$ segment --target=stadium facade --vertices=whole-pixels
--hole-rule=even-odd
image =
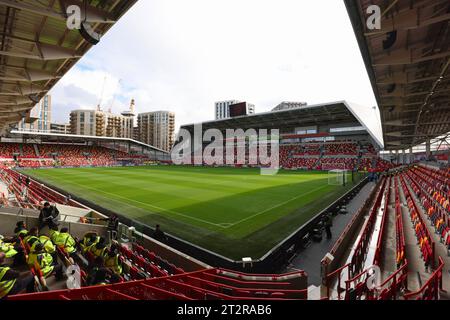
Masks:
[[[316,142],[319,143],[349,142],[358,143],[361,147],[361,157],[365,152],[363,146],[371,145],[375,151],[374,155],[383,148],[380,138],[376,136],[372,128],[367,125],[362,119],[372,112],[369,108],[365,108],[344,101],[313,105],[303,105],[302,107],[285,109],[237,117],[181,126],[181,130],[185,130],[194,136],[196,127],[201,128],[202,132],[202,138],[205,132],[210,129],[214,129],[221,130],[226,137],[226,129],[241,129],[245,131],[249,129],[253,129],[257,130],[264,129],[278,129],[280,134],[280,145],[296,144]],[[194,152],[194,145],[192,145],[192,152]],[[181,143],[184,141],[176,141]],[[318,158],[322,155],[318,154]]]
[[[374,110],[341,101],[236,117],[181,126],[187,132],[235,129],[279,129],[280,165],[285,169],[279,176],[262,177],[250,168],[201,168],[190,166],[172,167],[167,151],[129,138],[28,132],[11,129],[99,39],[136,1],[86,1],[85,11],[89,13],[80,30],[67,31],[66,1],[28,1],[2,1],[2,24],[10,33],[4,35],[3,68],[1,105],[0,184],[0,241],[0,298],[10,300],[250,300],[294,299],[299,300],[428,300],[449,299],[450,281],[448,250],[450,246],[450,170],[447,163],[432,161],[431,139],[448,134],[448,2],[372,1],[384,10],[379,31],[367,30],[366,17],[369,1],[345,1],[381,112],[381,130],[370,122]],[[188,236],[200,238],[207,245],[217,246],[223,239],[231,241],[227,249],[244,252],[252,246],[259,249],[265,239],[276,243],[262,255],[232,259],[187,240]],[[406,150],[420,143],[426,143],[426,160],[415,162],[379,159],[379,150]],[[352,171],[352,179],[342,179],[342,185],[331,185],[322,171],[335,170]],[[164,233],[153,224],[161,220],[161,225],[177,232]],[[274,235],[281,227],[288,231],[280,240]],[[448,150],[437,150],[435,156],[448,156]],[[17,270],[25,272],[24,282],[20,281]]]

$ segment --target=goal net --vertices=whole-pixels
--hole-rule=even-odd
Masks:
[[[328,184],[331,185],[344,185],[346,182],[347,184],[347,177],[346,170],[340,169],[334,169],[328,171]]]

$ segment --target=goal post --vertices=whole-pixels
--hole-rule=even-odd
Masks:
[[[328,170],[328,185],[337,185],[346,186],[344,185],[348,182],[347,171],[348,170],[339,169]]]

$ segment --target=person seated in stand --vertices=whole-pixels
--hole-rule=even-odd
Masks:
[[[96,257],[92,264],[92,265],[88,273],[87,282],[87,286],[100,285],[106,285],[112,283],[118,282],[118,277],[109,268],[105,267],[104,262],[102,257]]]
[[[34,227],[30,229],[27,235],[23,238],[23,242],[32,252],[32,247],[33,247],[38,243],[40,243],[39,239],[39,235],[38,228]]]
[[[10,242],[7,242],[3,235],[0,235],[0,252],[2,252],[4,253],[6,258],[11,258],[15,256],[18,252],[19,251],[15,250],[14,244]]]
[[[16,226],[14,230],[15,235],[19,238],[22,239],[28,234],[28,231],[24,222],[22,221],[20,221],[16,223]]]
[[[13,258],[13,266],[19,266],[25,263],[25,257],[24,253],[23,248],[15,239],[7,239],[0,235],[0,253],[4,253],[5,254],[5,258],[9,259]]]
[[[4,263],[6,256],[4,252],[0,252],[0,300],[1,300],[9,295],[13,295],[25,292],[30,293],[35,292],[35,283],[33,274],[29,271],[22,273],[22,274],[14,270],[9,267],[4,265]]]
[[[93,254],[94,257],[101,257],[102,259],[106,256],[107,250],[106,244],[105,243],[105,239],[104,237],[100,237],[97,243],[94,244],[89,247],[89,252]]]
[[[39,238],[39,242],[43,244],[44,248],[44,251],[52,255],[53,259],[56,261],[57,258],[56,247],[55,245],[49,237],[45,235],[40,235]]]
[[[106,256],[104,260],[104,265],[111,270],[119,277],[121,277],[123,273],[123,262],[117,246],[113,244],[107,252]]]
[[[63,278],[62,266],[55,261],[52,256],[44,251],[44,247],[42,243],[38,243],[29,254],[27,263],[31,267],[33,267],[41,271],[43,278],[47,278],[54,273],[56,280],[62,280]]]
[[[69,257],[70,262],[74,265],[74,260],[76,253],[76,242],[74,238],[69,234],[68,230],[69,229],[65,227],[61,228],[60,232],[58,231],[56,226],[52,226],[50,230],[50,236],[53,242],[65,252]]]
[[[26,263],[25,258],[25,254],[24,249],[21,243],[21,239],[19,237],[15,236],[6,238],[1,235],[0,236],[0,252],[6,253],[5,254],[7,259],[8,258],[14,258],[13,266],[15,267],[20,266]]]
[[[39,217],[39,229],[41,229],[47,226],[51,229],[52,226],[58,225],[59,214],[59,210],[55,206],[51,206],[49,202],[45,202],[43,207],[40,212]]]
[[[85,234],[82,240],[79,244],[80,244],[81,250],[83,253],[87,252],[92,245],[97,243],[98,242],[100,238],[97,234],[96,232],[89,232]]]

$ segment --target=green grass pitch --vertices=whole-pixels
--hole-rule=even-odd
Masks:
[[[53,169],[31,169],[24,172],[41,180],[123,215],[148,225],[160,224],[163,230],[205,248],[233,259],[239,259],[245,256],[259,258],[288,235],[334,201],[338,197],[353,186],[349,182],[346,187],[328,185],[328,172],[281,171],[275,176],[260,175],[259,169],[158,166],[142,167],[89,168]]]

